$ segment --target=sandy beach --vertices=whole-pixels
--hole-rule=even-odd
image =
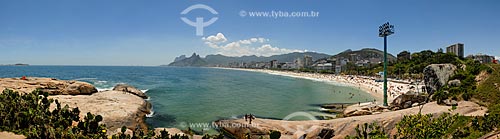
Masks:
[[[336,75],[332,74],[310,73],[303,72],[283,71],[263,69],[254,69],[232,68],[219,68],[221,69],[238,70],[245,71],[258,72],[289,77],[307,79],[315,81],[319,81],[331,84],[340,85],[344,85],[354,87],[362,90],[367,93],[371,94],[377,101],[375,102],[381,104],[383,99],[383,82],[376,82],[374,77],[363,76],[349,75]],[[423,88],[423,85],[415,86],[417,85],[412,85],[408,83],[390,81],[389,79],[388,84],[388,103],[390,103],[398,96],[412,90],[416,92],[420,91],[416,89]]]

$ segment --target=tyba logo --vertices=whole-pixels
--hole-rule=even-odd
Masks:
[[[214,23],[218,18],[219,17],[214,17],[209,20],[206,22],[205,22],[203,17],[196,17],[196,21],[194,22],[185,17],[181,17],[181,20],[188,24],[188,25],[196,27],[196,35],[199,36],[203,36],[203,31],[204,27],[206,27]],[[191,11],[197,9],[204,9],[215,15],[219,14],[212,8],[206,5],[200,4],[195,4],[197,5],[193,5],[187,8],[181,12],[181,15],[185,15]]]

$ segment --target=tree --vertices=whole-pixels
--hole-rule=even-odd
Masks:
[[[358,124],[355,129],[356,131],[356,135],[354,136],[347,136],[344,138],[349,139],[387,139],[389,138],[387,134],[385,133],[384,129],[375,122],[371,123],[372,124],[365,123],[361,126]]]

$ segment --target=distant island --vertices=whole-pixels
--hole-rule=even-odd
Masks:
[[[29,64],[19,63],[15,63],[17,64],[0,64],[0,66],[29,66]]]

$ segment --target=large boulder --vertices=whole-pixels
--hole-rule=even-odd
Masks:
[[[341,116],[345,117],[358,116],[366,115],[377,114],[388,110],[388,107],[379,105],[369,102],[368,103],[364,103],[351,105],[346,108],[342,113],[343,115]]]
[[[457,68],[455,65],[451,64],[431,64],[424,68],[423,72],[424,74],[424,80],[427,92],[431,95],[438,90],[447,83],[450,77],[453,76]]]
[[[91,112],[92,114],[101,115],[103,119],[102,123],[106,124],[109,132],[107,133],[110,135],[116,133],[113,131],[120,131],[116,129],[121,129],[122,126],[125,126],[130,129],[135,129],[137,126],[145,130],[148,127],[144,121],[145,116],[150,113],[151,104],[138,96],[120,91],[110,91],[103,91],[89,95],[59,95],[49,96],[49,98],[56,99],[60,102],[62,106],[67,105],[73,108],[78,107],[80,111],[80,118],[83,118],[87,112]],[[56,107],[54,103],[51,107],[52,108]]]
[[[345,117],[354,116],[370,115],[372,114],[372,112],[367,110],[366,110],[358,110],[354,111],[352,113],[348,113],[347,115],[344,115]]]
[[[39,89],[50,94],[49,98],[58,100],[62,106],[67,105],[72,108],[78,107],[80,111],[80,117],[83,121],[84,116],[89,112],[103,117],[102,123],[106,124],[108,130],[107,134],[110,135],[115,134],[122,126],[126,126],[129,129],[135,129],[138,127],[146,131],[147,126],[144,120],[145,116],[151,112],[151,104],[138,95],[130,92],[137,92],[137,89],[126,85],[124,91],[114,91],[116,90],[98,92],[95,87],[88,83],[76,81],[67,81],[48,78],[0,78],[0,89],[9,89],[23,93],[31,93],[34,89]],[[55,103],[52,102],[51,109],[56,108]]]
[[[117,85],[112,89],[116,91],[121,91],[130,93],[140,97],[144,99],[147,99],[147,97],[145,93],[144,93],[140,90],[132,86],[125,84],[119,84]]]
[[[52,78],[28,78],[24,79],[18,78],[0,78],[0,90],[9,89],[16,91],[20,93],[30,93],[36,89],[40,89],[42,92],[46,92],[50,95],[89,95],[97,92],[97,90],[94,86],[90,84],[85,82],[75,81],[70,81],[60,80]]]
[[[394,99],[390,105],[390,108],[391,106],[392,110],[405,109],[413,106],[413,104],[417,103],[421,104],[421,103],[426,101],[428,96],[419,94],[413,91],[407,91],[409,92],[400,95]]]

